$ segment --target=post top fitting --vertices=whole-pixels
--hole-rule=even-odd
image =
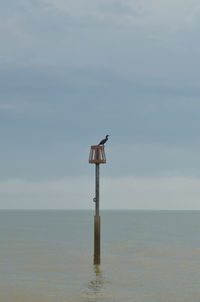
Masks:
[[[90,151],[89,159],[89,163],[90,163],[94,164],[93,163],[97,164],[97,163],[101,164],[102,162],[102,164],[106,163],[106,158],[104,149],[104,145],[92,145]]]

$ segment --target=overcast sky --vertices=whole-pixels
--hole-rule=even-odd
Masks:
[[[94,185],[94,165],[89,165],[88,160],[90,145],[96,144],[107,134],[112,135],[106,145],[107,164],[101,166],[101,207],[105,209],[200,209],[200,117],[200,41],[199,37],[200,23],[200,3],[195,0],[69,0],[0,0],[0,33],[1,37],[0,58],[0,136],[1,140],[0,197],[0,208],[38,208],[93,209]]]

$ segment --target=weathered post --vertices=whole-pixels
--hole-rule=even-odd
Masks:
[[[97,145],[95,146],[91,146],[89,161],[89,163],[94,163],[95,165],[95,198],[93,199],[95,203],[95,207],[94,226],[94,265],[99,265],[101,261],[101,232],[100,215],[100,211],[99,200],[100,192],[99,188],[100,184],[100,164],[106,163],[106,159],[105,155],[104,146],[102,145]]]

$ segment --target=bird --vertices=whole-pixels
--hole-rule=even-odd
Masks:
[[[106,135],[105,139],[102,139],[99,144],[99,145],[103,145],[107,142],[108,138],[110,135]]]

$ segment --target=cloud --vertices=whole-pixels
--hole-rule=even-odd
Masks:
[[[98,141],[107,133],[111,134],[110,146],[107,148],[109,169],[105,169],[105,176],[123,179],[145,177],[155,179],[161,177],[198,177],[200,171],[198,162],[199,138],[199,94],[200,90],[198,61],[200,44],[197,37],[199,30],[199,5],[196,0],[187,1],[143,0],[93,0],[55,0],[17,1],[11,0],[2,3],[0,14],[0,29],[1,39],[0,60],[1,66],[0,77],[1,95],[0,116],[1,156],[2,161],[0,179],[4,180],[12,178],[21,179],[20,187],[29,189],[26,194],[17,193],[25,206],[32,191],[34,198],[32,205],[43,197],[46,204],[53,207],[55,200],[59,200],[59,207],[65,206],[62,201],[68,196],[72,200],[72,192],[62,191],[62,185],[58,185],[63,195],[59,199],[54,191],[48,195],[48,185],[53,187],[53,178],[62,183],[62,179],[83,175],[90,175],[87,159],[90,145]],[[75,189],[75,181],[67,186]],[[15,187],[13,182],[7,189]],[[41,188],[38,180],[42,182]]]
[[[80,0],[75,1],[55,0],[28,1],[7,2],[3,6],[0,13],[0,31],[2,38],[0,54],[0,61],[7,64],[36,67],[44,69],[48,66],[69,68],[89,67],[100,69],[109,70],[121,75],[136,76],[144,76],[165,80],[181,76],[187,77],[185,70],[190,70],[196,66],[196,58],[198,53],[188,61],[188,55],[185,50],[194,52],[198,44],[197,39],[193,39],[193,51],[187,42],[190,38],[195,26],[199,8],[196,1],[187,1],[183,3],[179,0],[173,1],[142,0],[132,1],[128,0],[122,1],[107,0],[102,1]]]
[[[125,178],[101,178],[101,185],[100,209],[141,209],[190,210],[200,210],[199,198],[200,190],[200,178],[176,177],[146,178],[123,177]],[[67,178],[50,181],[40,181],[9,180],[0,182],[0,209],[6,209],[14,208],[31,209],[94,209],[93,196],[94,198],[94,179],[85,177],[77,178]]]
[[[131,177],[129,178],[125,177],[113,180],[111,179],[105,179],[102,184],[103,188],[102,199],[103,206],[107,208],[120,209],[126,208],[133,209],[157,209],[170,210],[183,209],[187,210],[192,209],[196,210],[200,208],[199,200],[200,186],[200,178],[168,177],[159,177],[161,178],[153,177],[135,178]]]
[[[1,104],[0,102],[0,110],[12,110],[16,108],[16,105],[14,104]]]
[[[195,0],[191,1],[184,1],[184,3],[180,0],[170,1],[160,0],[134,0],[136,1],[126,0],[122,1],[120,0],[116,1],[110,0],[97,0],[93,1],[89,0],[83,1],[79,0],[75,1],[69,0],[46,0],[45,3],[65,13],[70,16],[81,18],[90,18],[93,22],[98,20],[102,23],[106,22],[117,24],[124,26],[137,25],[154,26],[159,24],[159,28],[157,32],[160,30],[160,26],[167,26],[169,31],[174,31],[188,24],[188,20],[192,20],[199,10],[199,5]]]
[[[61,179],[53,181],[32,181],[16,179],[4,181],[0,181],[0,195],[2,198],[2,202],[0,208],[37,208],[41,209],[46,208],[67,208],[72,209],[85,208],[88,206],[84,204],[89,197],[91,191],[91,183],[87,179],[81,178],[75,179]]]

